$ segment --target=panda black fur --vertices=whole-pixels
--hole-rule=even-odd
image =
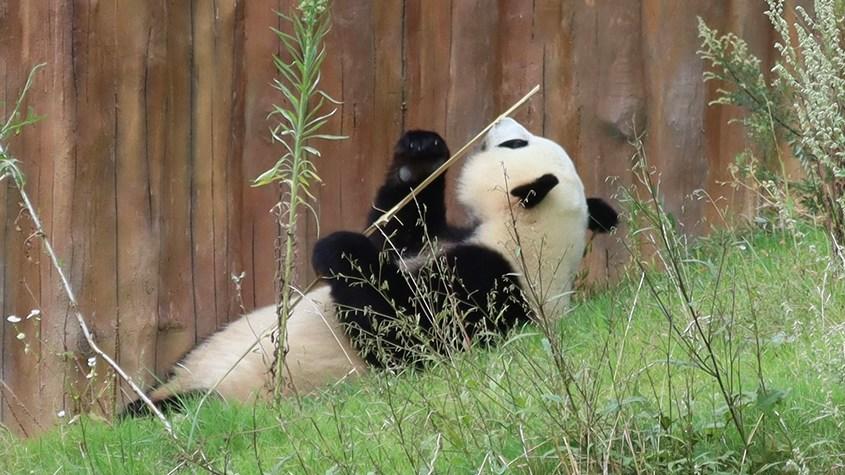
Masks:
[[[570,158],[559,144],[533,135],[515,121],[508,119],[499,122],[486,137],[483,151],[468,159],[458,181],[459,200],[479,224],[467,238],[444,247],[433,259],[435,266],[424,271],[418,262],[404,266],[397,260],[384,258],[377,247],[361,233],[337,232],[317,242],[312,259],[315,271],[327,277],[340,320],[361,356],[370,366],[394,368],[415,365],[431,354],[460,350],[470,345],[483,345],[533,319],[532,309],[540,309],[540,316],[551,319],[561,316],[568,302],[572,283],[586,246],[586,229],[605,232],[617,224],[617,213],[601,199],[585,197],[583,186]]]
[[[274,345],[268,333],[276,325],[275,306],[267,306],[253,311],[236,320],[195,347],[173,368],[169,377],[147,395],[160,408],[180,407],[184,395],[196,392],[204,392],[216,385],[215,392],[227,400],[247,401],[256,397],[267,397],[271,392],[270,371],[274,357]],[[366,365],[351,346],[335,315],[335,307],[326,286],[307,293],[295,307],[288,321],[288,352],[286,358],[292,390],[308,392],[320,386],[366,371]],[[444,140],[436,132],[413,130],[405,133],[396,144],[392,161],[382,185],[377,192],[367,225],[372,224],[385,210],[390,209],[448,159],[450,152]],[[372,235],[372,244],[381,249],[389,239],[391,250],[401,250],[401,255],[411,257],[421,249],[424,235],[441,240],[457,239],[467,234],[468,230],[447,224],[444,196],[445,174],[434,181],[393,219]],[[125,415],[147,415],[148,408],[140,401],[134,401],[123,410]],[[250,352],[257,340],[259,344]]]
[[[438,177],[416,196],[414,201],[399,210],[389,222],[381,226],[370,238],[377,248],[393,251],[393,255],[415,256],[430,239],[453,241],[464,239],[470,234],[471,229],[448,225],[445,201],[445,193],[446,183],[445,174]],[[450,157],[450,152],[444,139],[436,132],[421,130],[412,130],[404,134],[395,145],[393,160],[386,174],[383,184],[376,193],[373,207],[368,216],[368,225],[372,224],[382,215],[399,202]]]

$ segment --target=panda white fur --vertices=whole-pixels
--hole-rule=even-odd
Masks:
[[[587,199],[574,165],[562,147],[548,139],[532,135],[514,120],[501,120],[487,135],[482,151],[468,159],[458,180],[458,199],[477,224],[471,229],[454,228],[446,224],[442,177],[430,187],[430,193],[417,199],[427,214],[420,222],[417,208],[411,207],[385,235],[368,238],[358,233],[338,232],[318,241],[312,263],[330,284],[306,295],[288,319],[287,375],[298,394],[365,372],[368,367],[401,367],[420,363],[419,351],[444,352],[471,344],[485,344],[532,319],[532,309],[538,302],[545,317],[560,317],[568,301],[573,278],[583,256],[587,229],[603,232],[616,225],[616,212],[601,199]],[[166,382],[149,393],[152,400],[164,408],[177,402],[178,395],[209,389],[222,378],[215,391],[226,400],[245,401],[270,394],[270,370],[273,360],[273,343],[265,336],[254,351],[248,351],[256,340],[276,323],[275,309],[271,306],[249,313],[205,341],[186,356]],[[436,252],[455,272],[462,302],[456,324],[445,330],[461,334],[462,341],[436,341],[446,337],[431,311],[423,309],[407,282],[421,265],[403,266],[400,260],[412,261],[423,246],[422,233],[415,225],[427,225],[428,234],[447,242]],[[432,155],[432,146],[443,140],[435,134],[408,143],[407,134],[398,142],[394,162],[376,199],[376,208],[387,209],[415,185],[405,178],[426,175],[448,157],[448,148]],[[422,331],[426,341],[389,325],[399,319]],[[386,258],[380,252],[385,240],[400,250],[399,258]],[[130,414],[146,412],[138,400],[125,409]],[[359,284],[374,275],[385,281],[371,286]],[[431,161],[424,167],[413,161]],[[418,168],[409,174],[409,164]]]
[[[172,397],[215,388],[216,392],[226,400],[247,401],[255,397],[266,398],[272,391],[269,373],[274,357],[274,345],[270,336],[277,320],[275,306],[266,306],[245,315],[211,336],[192,351],[175,367],[167,381],[149,393],[150,399],[165,406],[179,403],[178,399],[170,401]],[[294,390],[306,393],[316,388],[365,371],[366,366],[353,348],[337,320],[334,306],[326,286],[307,293],[297,305],[288,321],[289,346],[286,360]],[[138,411],[143,413],[143,407],[137,406]]]

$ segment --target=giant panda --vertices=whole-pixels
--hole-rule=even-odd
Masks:
[[[271,371],[275,348],[270,333],[277,321],[275,306],[266,306],[245,314],[202,342],[177,363],[163,382],[148,393],[149,398],[162,409],[180,408],[185,395],[214,388],[217,394],[228,400],[246,401],[256,397],[267,397],[271,392]],[[305,294],[294,309],[287,323],[288,341],[287,362],[291,391],[308,392],[327,383],[341,380],[347,376],[364,372],[366,366],[352,347],[335,317],[335,309],[326,286]],[[370,237],[373,245],[390,251],[393,255],[411,257],[421,250],[425,242],[432,240],[457,240],[469,234],[469,228],[450,225],[446,220],[445,189],[445,174],[436,179],[416,197],[415,201],[402,209]],[[444,139],[434,131],[412,130],[403,134],[394,147],[392,160],[376,196],[366,224],[372,225],[383,213],[394,206],[450,157],[450,151]],[[148,408],[138,399],[123,409],[123,416],[148,414]]]
[[[309,293],[298,303],[288,321],[287,376],[291,384],[287,390],[305,393],[371,368],[396,368],[419,363],[423,346],[414,332],[398,331],[382,323],[402,320],[420,327],[438,354],[453,348],[456,337],[462,337],[462,345],[484,344],[531,319],[530,302],[523,296],[533,283],[532,273],[540,270],[552,278],[537,288],[547,315],[559,315],[565,304],[574,273],[583,255],[587,229],[602,232],[616,225],[616,213],[601,199],[586,199],[582,183],[565,151],[552,141],[531,134],[516,121],[502,120],[486,135],[483,151],[468,159],[458,181],[458,197],[474,223],[465,229],[448,225],[445,219],[442,176],[413,203],[400,214],[399,218],[371,237],[349,232],[334,233],[318,242],[311,262],[329,284]],[[148,394],[154,403],[165,409],[179,404],[180,395],[213,389],[225,399],[240,401],[269,396],[274,346],[266,335],[255,350],[248,351],[257,338],[276,324],[275,309],[271,306],[249,313],[203,342],[175,367],[171,377]],[[447,158],[449,150],[438,134],[416,131],[400,139],[384,184],[374,200],[376,209],[369,217],[370,223]],[[432,318],[422,314],[409,316],[407,311],[419,308],[405,277],[418,275],[426,263],[444,261],[456,271],[460,312],[467,326],[444,328],[461,334],[439,334]],[[531,260],[547,254],[555,265],[530,265],[524,274],[507,226],[515,222],[522,244],[521,254]],[[126,407],[125,414],[147,413],[144,405],[139,400]],[[360,284],[375,274],[379,276],[375,286]],[[435,238],[435,245],[420,237],[422,232]],[[472,290],[493,296],[481,300]],[[598,218],[588,223],[591,212]],[[387,337],[378,331],[384,327]]]
[[[339,310],[338,317],[359,354],[369,365],[381,368],[399,368],[417,365],[433,354],[438,356],[476,344],[486,345],[515,327],[533,321],[552,321],[561,316],[567,305],[574,276],[585,251],[587,228],[603,233],[618,224],[616,212],[602,199],[585,197],[584,187],[570,158],[561,146],[546,138],[535,136],[514,120],[507,118],[497,123],[485,139],[483,151],[469,158],[458,179],[458,199],[478,225],[464,240],[436,248],[431,257],[406,264],[387,258],[363,234],[341,231],[325,237],[316,244],[312,258],[315,270],[329,281],[330,295]]]

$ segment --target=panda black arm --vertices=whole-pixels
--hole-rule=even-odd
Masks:
[[[514,187],[511,191],[511,195],[517,197],[525,208],[532,208],[539,204],[546,196],[559,182],[558,178],[551,174],[545,174],[532,182],[522,185]]]
[[[393,159],[384,180],[375,197],[373,207],[368,216],[368,225],[372,224],[385,212],[391,209],[449,158],[450,152],[444,139],[434,131],[412,130],[405,133],[395,145]],[[441,175],[417,196],[415,200],[402,208],[390,222],[381,226],[381,230],[374,233],[372,239],[377,248],[384,248],[385,235],[389,237],[392,245],[408,254],[416,254],[423,246],[426,232],[429,237],[444,237],[452,232],[446,222],[445,191],[445,175]],[[425,233],[419,225],[420,221],[425,224]]]
[[[589,216],[588,227],[591,231],[598,233],[607,233],[618,225],[618,214],[612,206],[603,199],[594,197],[592,198],[587,198],[587,204]]]

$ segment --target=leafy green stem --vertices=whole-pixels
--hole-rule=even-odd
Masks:
[[[318,133],[337,109],[321,113],[326,102],[339,104],[319,89],[321,65],[325,57],[324,41],[330,29],[328,0],[302,0],[298,7],[298,14],[287,15],[279,14],[292,28],[291,33],[273,29],[286,52],[286,59],[276,56],[273,61],[279,75],[273,85],[282,94],[284,107],[276,104],[267,119],[279,120],[271,131],[274,141],[281,144],[285,151],[273,166],[255,179],[254,185],[259,186],[277,182],[280,187],[280,200],[274,208],[278,225],[276,267],[277,302],[276,311],[278,327],[276,338],[276,349],[272,368],[274,376],[273,393],[278,398],[288,386],[293,387],[293,381],[285,381],[285,357],[287,346],[287,319],[291,312],[297,230],[299,214],[304,208],[313,212],[311,204],[315,199],[309,190],[312,183],[321,181],[310,157],[320,157],[319,151],[309,144],[314,139],[338,140],[344,137]]]

